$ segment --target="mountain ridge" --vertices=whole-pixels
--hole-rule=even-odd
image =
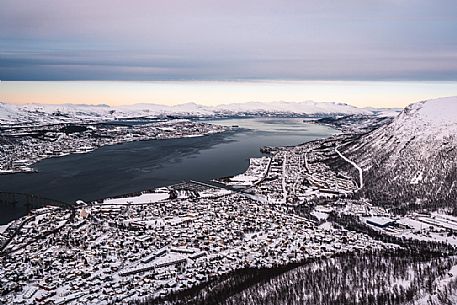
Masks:
[[[226,104],[215,106],[205,106],[193,102],[174,105],[165,105],[149,103],[141,103],[129,105],[111,106],[104,104],[93,105],[87,104],[25,104],[19,105],[0,102],[0,124],[17,124],[35,122],[49,123],[54,122],[63,122],[91,120],[91,121],[141,117],[154,117],[172,115],[187,117],[202,117],[240,115],[279,115],[283,114],[298,115],[347,115],[351,114],[366,115],[374,115],[376,110],[360,108],[343,103],[306,101],[300,102],[280,102],[253,102]]]
[[[457,96],[422,101],[407,106],[392,122],[372,131],[346,146],[343,151],[363,169],[365,185],[361,194],[380,204],[397,207],[402,206],[413,206],[417,208],[431,206],[436,207],[457,207]]]

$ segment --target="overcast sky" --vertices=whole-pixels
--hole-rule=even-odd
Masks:
[[[442,81],[457,80],[457,1],[433,0],[394,0],[374,1],[370,0],[318,1],[291,0],[271,1],[232,0],[228,1],[162,0],[147,1],[85,0],[0,0],[0,80],[260,80],[423,80]]]

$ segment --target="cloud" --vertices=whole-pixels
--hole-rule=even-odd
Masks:
[[[457,80],[456,58],[457,36],[457,3],[453,1],[378,1],[239,1],[176,1],[133,1],[101,0],[97,1],[3,0],[0,17],[0,34],[0,79],[7,80],[111,79],[170,80],[299,79],[360,80],[398,79],[407,80]]]

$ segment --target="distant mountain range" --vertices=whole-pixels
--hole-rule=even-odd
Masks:
[[[306,102],[272,102],[268,103],[258,102],[237,103],[215,106],[206,106],[193,103],[188,103],[171,106],[155,104],[138,104],[113,107],[106,105],[62,104],[58,105],[29,104],[19,105],[0,103],[0,124],[44,123],[43,124],[63,122],[98,121],[129,118],[152,117],[168,116],[191,117],[250,116],[259,116],[263,115],[274,116],[299,115],[310,116],[329,116],[354,114],[365,115],[380,115],[391,116],[395,114],[396,109],[359,108],[344,103],[304,101]]]
[[[407,107],[389,124],[383,126],[363,136],[345,147],[344,152],[364,169],[364,183],[363,194],[381,204],[397,207],[413,206],[417,208],[426,207],[457,207],[457,97],[449,97],[415,103]]]

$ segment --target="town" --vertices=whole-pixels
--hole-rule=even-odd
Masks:
[[[268,156],[251,159],[249,168],[242,174],[233,177],[218,179],[214,181],[236,188],[243,188],[244,192],[252,194],[259,200],[271,204],[301,205],[305,203],[315,202],[320,199],[342,197],[354,193],[360,186],[359,177],[352,177],[347,173],[332,165],[335,162],[347,162],[343,157],[339,156],[336,147],[345,140],[345,136],[335,136],[329,140],[325,141],[318,140],[291,147],[263,148],[263,151],[268,152]]]
[[[354,218],[368,229],[393,238],[440,241],[456,247],[457,218],[442,214],[423,214],[411,213],[404,216],[397,216],[364,200],[352,199],[350,195],[358,192],[363,176],[353,176],[340,170],[340,162],[354,166],[358,166],[336,149],[346,140],[347,135],[336,135],[326,140],[318,140],[292,147],[282,147],[263,149],[267,154],[260,158],[252,158],[248,169],[240,175],[218,179],[210,183],[189,181],[149,191],[89,202],[78,201],[71,207],[50,206],[38,209],[2,228],[0,240],[0,260],[3,267],[0,271],[0,302],[8,304],[97,304],[126,303],[147,297],[158,298],[193,287],[242,268],[268,268],[303,262],[311,258],[333,257],[339,254],[397,248],[402,245],[382,241],[364,232],[350,230],[333,219],[347,215]]]
[[[2,235],[12,234],[9,230],[15,230],[15,235],[3,249],[1,274],[3,302],[10,304],[44,304],[51,300],[55,304],[102,303],[106,301],[138,299],[147,294],[164,295],[173,290],[188,288],[212,277],[244,267],[269,267],[299,261],[309,257],[331,256],[333,253],[387,247],[380,242],[373,240],[365,235],[345,230],[319,226],[312,220],[288,213],[281,205],[273,207],[262,204],[243,195],[209,186],[203,188],[200,184],[199,191],[184,192],[182,186],[165,188],[133,197],[109,199],[89,204],[79,203],[73,210],[54,208],[38,209],[22,220],[25,224],[12,224]]]

